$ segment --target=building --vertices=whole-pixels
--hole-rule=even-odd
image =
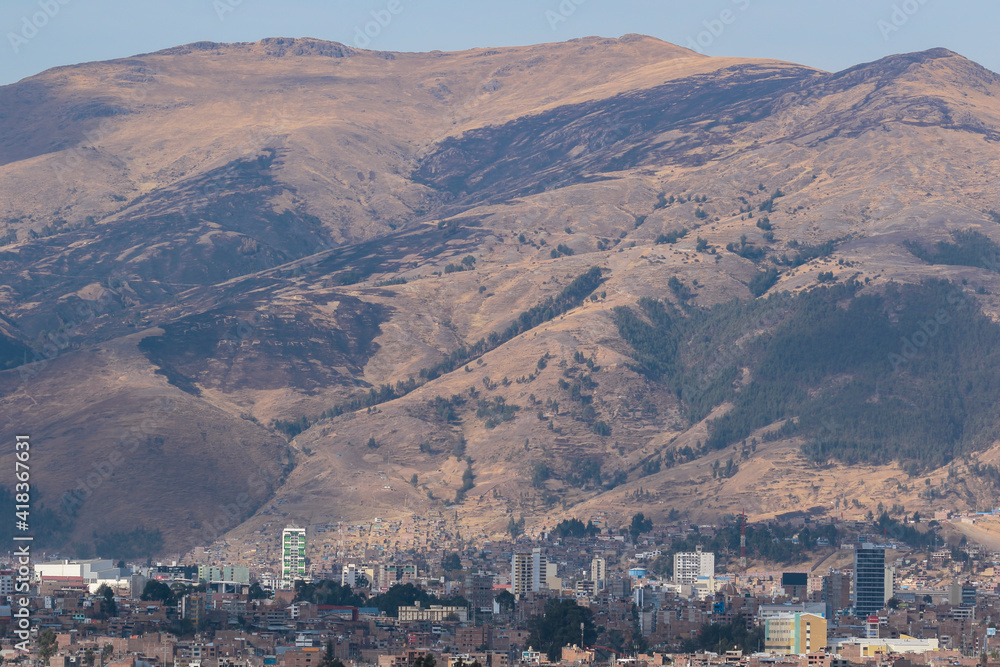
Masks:
[[[869,659],[876,659],[882,656],[893,653],[902,655],[935,652],[940,649],[938,638],[920,639],[914,638],[903,634],[900,638],[892,639],[884,639],[850,638],[832,641],[832,649],[854,663],[862,663]]]
[[[595,592],[604,590],[607,577],[607,566],[605,558],[599,557],[593,557],[591,564],[591,569],[590,580],[593,581],[593,587]]]
[[[781,580],[781,585],[785,593],[789,598],[803,600],[807,599],[808,593],[808,573],[790,572],[783,572]]]
[[[512,557],[511,580],[511,592],[516,598],[529,592],[538,592],[546,587],[549,571],[547,559],[540,548],[535,548],[529,553],[515,553]]]
[[[831,570],[823,579],[822,599],[826,606],[826,618],[832,622],[836,619],[837,613],[851,606],[851,577],[845,572],[838,570]]]
[[[682,585],[693,585],[700,578],[710,578],[714,576],[715,557],[714,553],[702,551],[700,547],[696,547],[696,552],[682,552],[674,554],[673,582]]]
[[[206,611],[206,598],[204,594],[200,593],[184,595],[181,600],[180,611],[181,618],[189,621],[197,628],[204,622]]]
[[[876,613],[884,607],[886,602],[886,582],[885,549],[869,544],[861,544],[855,549],[854,558],[854,600],[855,616],[863,618]]]
[[[14,595],[14,574],[13,570],[0,570],[0,603],[9,602],[9,598]]]
[[[468,611],[466,607],[454,606],[431,605],[425,608],[418,601],[412,606],[399,606],[398,611],[399,623],[407,622],[426,621],[437,623],[448,620],[455,620],[463,623],[468,621]]]
[[[827,642],[827,624],[825,619],[818,615],[806,613],[782,614],[765,621],[765,651],[772,653],[798,655],[817,652],[826,648]]]
[[[292,589],[296,580],[304,579],[306,571],[305,556],[305,529],[293,525],[284,529],[282,533],[282,554],[281,559],[282,565],[280,583],[282,589]]]
[[[484,573],[470,573],[466,575],[464,590],[465,597],[469,600],[471,612],[474,620],[492,615],[494,598],[493,587],[493,575]]]
[[[356,563],[351,563],[343,565],[341,575],[341,583],[343,586],[354,587],[358,586],[358,582],[363,576],[363,570]]]
[[[246,585],[250,585],[250,571],[248,567],[244,566],[203,566],[198,566],[198,580],[202,583],[214,583],[221,582]]]
[[[954,606],[959,607],[975,607],[977,591],[976,587],[968,581],[962,582],[956,580],[949,589],[949,603]]]

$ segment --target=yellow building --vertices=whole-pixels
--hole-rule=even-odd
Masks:
[[[767,619],[765,626],[765,650],[773,653],[799,655],[815,652],[826,648],[827,642],[827,624],[824,618],[815,614],[803,613],[794,613]]]

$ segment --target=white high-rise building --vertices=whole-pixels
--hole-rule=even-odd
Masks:
[[[293,525],[285,528],[282,533],[281,550],[281,562],[280,587],[284,589],[292,589],[296,580],[304,579],[306,571],[305,556],[305,529]]]
[[[604,589],[606,585],[607,574],[606,571],[606,560],[601,557],[593,557],[591,565],[591,572],[590,577],[594,584],[594,592],[599,591]]]
[[[540,548],[534,548],[531,553],[515,553],[512,558],[511,585],[511,593],[518,597],[529,592],[538,592],[546,587],[549,573],[547,559]]]
[[[704,577],[709,578],[714,576],[715,557],[714,553],[702,551],[701,547],[696,547],[696,552],[682,552],[674,554],[673,583],[683,585],[693,585],[700,578]]]

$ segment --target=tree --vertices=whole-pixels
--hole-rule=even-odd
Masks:
[[[168,585],[160,581],[150,580],[146,584],[140,597],[141,601],[159,601],[166,605],[170,605],[174,603],[174,593]]]
[[[258,582],[254,582],[249,588],[248,593],[248,599],[253,600],[261,599],[265,599],[269,597],[266,591],[265,592]]]
[[[92,667],[96,660],[96,654],[92,648],[88,647],[85,651],[84,658],[84,662],[88,667]]]
[[[114,651],[114,646],[109,643],[103,646],[101,650],[101,656],[102,664],[107,662],[109,658],[113,655]]]
[[[514,608],[516,600],[513,594],[506,590],[503,590],[496,596],[495,601],[502,611],[512,612]]]
[[[522,517],[515,521],[512,515],[508,521],[507,532],[511,536],[512,540],[516,540],[524,532],[524,518]]]
[[[628,531],[632,539],[633,543],[637,542],[638,536],[652,530],[653,525],[651,520],[646,518],[641,511],[633,516]]]
[[[560,659],[562,646],[579,642],[581,637],[581,623],[583,627],[583,639],[584,645],[594,644],[597,634],[593,621],[593,612],[588,608],[580,606],[573,600],[551,600],[546,601],[544,613],[540,616],[533,616],[528,623],[530,634],[528,641],[529,645],[537,647],[540,651],[544,651],[553,662]]]
[[[457,552],[451,552],[442,560],[442,568],[447,571],[462,570],[462,565],[461,560]]]
[[[764,628],[759,626],[751,630],[747,631],[745,620],[741,613],[731,623],[723,625],[714,623],[703,626],[696,637],[684,640],[681,645],[681,651],[691,653],[702,650],[722,652],[734,649],[740,649],[747,653],[759,650],[763,643],[764,633]]]
[[[114,590],[110,588],[107,584],[103,584],[97,589],[96,594],[102,598],[101,603],[101,613],[106,616],[111,617],[116,616],[118,611],[115,596]]]
[[[37,639],[38,655],[47,666],[50,658],[58,651],[58,644],[56,640],[56,635],[54,631],[50,629],[46,629],[39,634]]]

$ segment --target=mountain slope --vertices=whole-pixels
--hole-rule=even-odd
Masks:
[[[150,420],[150,450],[129,457],[121,482],[101,484],[94,500],[64,507],[64,539],[82,544],[108,525],[160,527],[167,538],[189,545],[237,527],[236,536],[292,519],[310,524],[404,514],[453,505],[462,522],[487,534],[502,532],[512,513],[541,524],[602,511],[611,523],[642,509],[655,515],[674,509],[705,517],[744,507],[762,517],[818,506],[863,514],[871,502],[925,508],[941,498],[924,494],[908,476],[945,479],[945,467],[991,459],[991,435],[955,450],[955,459],[898,460],[899,452],[865,459],[871,481],[838,490],[836,455],[824,470],[814,448],[821,425],[798,399],[767,410],[745,398],[762,372],[760,351],[785,321],[727,301],[788,293],[793,302],[820,287],[857,281],[856,298],[880,300],[901,285],[941,279],[989,319],[1000,313],[1000,277],[990,263],[932,264],[915,255],[907,240],[928,248],[968,228],[1000,241],[997,189],[1000,77],[946,50],[896,56],[834,74],[776,61],[705,57],[651,38],[630,36],[456,53],[400,54],[361,51],[317,40],[272,39],[252,44],[195,44],[123,60],[60,68],[0,89],[7,132],[0,141],[1,326],[9,369],[0,373],[8,431],[29,424],[53,444],[38,484],[47,500],[72,492],[78,470],[65,454],[77,446],[99,463],[128,419],[154,413],[158,396],[184,406],[183,419]],[[685,322],[677,364],[650,374],[616,316],[644,299],[666,300]],[[882,348],[857,368],[838,363],[802,392],[832,391],[857,377],[882,378]],[[958,506],[994,489],[971,473],[945,497]],[[182,462],[212,461],[201,470],[232,484],[185,483]],[[242,498],[239,482],[259,470],[272,470],[251,498]],[[888,310],[889,329],[920,321],[924,314]],[[717,440],[718,426],[748,412],[732,440]],[[155,470],[176,489],[133,483]],[[110,430],[83,427],[93,411],[106,413]],[[695,401],[677,382],[689,376],[704,384]],[[575,280],[599,270],[600,281],[577,291]],[[792,332],[788,347],[818,345]],[[791,419],[801,426],[769,436]],[[958,358],[943,345],[941,363]],[[987,418],[975,432],[996,432]],[[976,401],[993,395],[985,382]]]

